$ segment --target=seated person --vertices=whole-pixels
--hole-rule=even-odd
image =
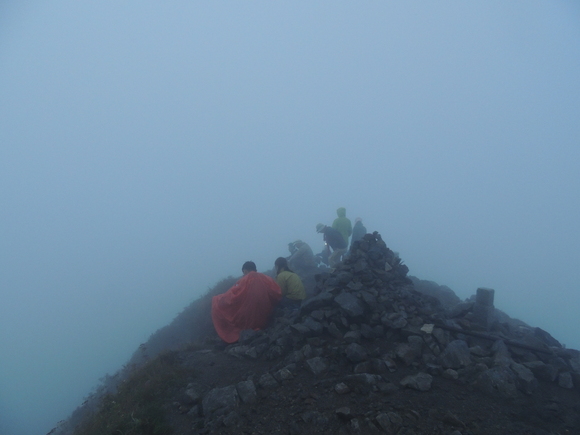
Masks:
[[[227,343],[233,343],[238,341],[241,330],[251,329],[255,330],[266,328],[274,308],[282,296],[280,287],[272,278],[262,273],[258,273],[254,262],[248,261],[242,267],[243,277],[238,280],[234,286],[224,293],[213,297],[211,313],[214,326],[221,339]]]
[[[312,250],[308,244],[300,240],[294,242],[289,244],[289,250],[291,254],[288,258],[288,264],[298,275],[305,275],[309,273],[314,273],[317,269],[317,262]]]
[[[291,270],[289,269],[287,259],[280,257],[275,260],[276,277],[276,281],[281,288],[282,298],[280,305],[282,308],[287,307],[293,307],[298,308],[305,297],[305,291],[304,286],[299,276]]]

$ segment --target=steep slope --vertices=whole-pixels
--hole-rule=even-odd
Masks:
[[[474,301],[456,303],[446,287],[437,291],[437,284],[407,278],[407,268],[375,233],[366,235],[346,261],[331,273],[318,273],[316,284],[299,311],[278,310],[269,328],[263,331],[244,331],[239,342],[226,347],[214,334],[209,317],[210,295],[225,291],[234,280],[226,280],[179,315],[171,325],[157,332],[113,383],[83,405],[67,423],[52,433],[99,434],[283,433],[288,434],[323,433],[454,434],[580,434],[580,351],[565,349],[546,332],[517,321],[485,304]]]

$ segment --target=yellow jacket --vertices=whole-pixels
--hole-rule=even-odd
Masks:
[[[305,297],[305,291],[304,286],[299,276],[295,273],[287,271],[282,271],[277,275],[276,280],[282,291],[282,295],[292,300],[303,300]]]

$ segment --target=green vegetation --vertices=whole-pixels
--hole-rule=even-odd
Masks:
[[[167,399],[175,388],[185,385],[192,374],[179,363],[178,352],[170,351],[162,354],[140,367],[125,381],[120,384],[115,394],[109,394],[103,397],[100,408],[97,412],[85,419],[74,431],[74,435],[166,435],[171,433],[163,406],[167,404]]]

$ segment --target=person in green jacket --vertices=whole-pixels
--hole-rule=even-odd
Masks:
[[[298,308],[303,299],[305,299],[305,291],[304,286],[299,276],[291,270],[289,269],[287,259],[283,257],[279,257],[275,260],[276,280],[282,291],[282,299],[279,304],[282,308],[287,307]]]
[[[337,213],[338,217],[333,221],[332,228],[333,228],[339,231],[345,240],[348,247],[349,238],[352,233],[352,225],[350,220],[346,216],[346,210],[343,206],[337,209]]]

